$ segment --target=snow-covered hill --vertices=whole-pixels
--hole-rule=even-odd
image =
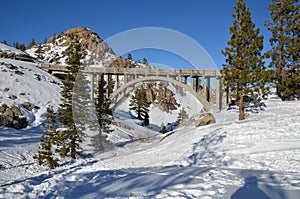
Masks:
[[[236,121],[237,113],[225,111],[214,113],[217,119],[217,124],[197,128],[190,126],[179,129],[169,137],[156,136],[149,140],[135,141],[127,141],[117,144],[107,152],[66,164],[52,171],[45,171],[31,158],[38,141],[31,130],[20,132],[9,132],[4,130],[0,135],[1,139],[0,152],[2,167],[0,171],[0,197],[7,198],[202,198],[206,199],[215,198],[256,198],[263,197],[273,199],[298,199],[300,194],[300,131],[298,127],[300,123],[300,101],[290,102],[282,102],[276,99],[270,99],[266,102],[267,108],[257,114],[250,114],[244,122]],[[119,110],[119,114],[125,113]]]
[[[9,106],[16,105],[26,117],[29,122],[29,125],[39,125],[43,122],[40,120],[42,115],[46,113],[46,106],[52,106],[56,111],[60,100],[60,87],[61,81],[57,78],[38,68],[36,63],[32,63],[8,59],[4,59],[0,58],[0,69],[1,73],[0,80],[0,105],[5,104]],[[29,102],[33,111],[28,111],[21,105],[25,102]]]

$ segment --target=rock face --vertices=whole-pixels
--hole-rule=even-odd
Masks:
[[[17,106],[13,106],[9,108],[6,104],[3,104],[0,108],[0,126],[4,126],[11,127],[17,129],[27,128],[28,123],[26,119],[22,114],[18,107]]]
[[[173,110],[177,110],[177,108],[181,105],[175,100],[173,92],[167,88],[167,84],[163,85],[162,83],[156,84],[158,83],[148,83],[138,88],[144,90],[146,93],[146,97],[148,101],[149,101],[155,106],[164,111],[168,113]]]
[[[95,32],[85,27],[78,27],[69,29],[58,34],[53,35],[48,41],[40,45],[36,45],[31,48],[25,51],[32,56],[54,64],[65,64],[67,56],[67,50],[74,38],[76,37],[79,41],[83,49],[85,49],[87,54],[86,59],[81,61],[89,65],[95,64],[103,64],[104,60],[109,60],[115,58],[115,55],[111,48],[105,43],[103,41]]]
[[[34,62],[36,59],[32,57],[28,54],[20,50],[14,49],[11,47],[2,43],[0,43],[0,58],[9,59],[19,60],[21,61]]]

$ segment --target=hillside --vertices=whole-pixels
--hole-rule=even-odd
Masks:
[[[56,111],[60,102],[61,80],[53,76],[42,70],[37,67],[37,63],[26,62],[12,59],[5,58],[0,58],[0,69],[1,73],[0,80],[0,107],[2,107],[1,113],[5,114],[3,107],[10,107],[14,106],[18,108],[21,112],[23,116],[27,119],[29,126],[37,126],[43,124],[43,118],[41,118],[46,112],[46,106],[52,106]],[[22,50],[21,52],[14,48],[2,44],[0,50],[9,48],[11,53],[18,54],[22,54]]]
[[[46,43],[40,45],[36,45],[25,51],[33,57],[38,58],[49,63],[64,65],[66,64],[67,55],[66,51],[72,42],[73,38],[77,37],[77,38],[85,50],[86,52],[86,59],[81,61],[88,65],[106,65],[107,62],[114,59],[116,57],[114,53],[110,47],[106,44],[103,41],[98,35],[98,34],[88,28],[82,27],[75,28],[69,29],[58,34],[53,35]]]

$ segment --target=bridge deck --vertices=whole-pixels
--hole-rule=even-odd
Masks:
[[[217,77],[221,76],[220,71],[218,70],[206,70],[178,69],[171,69],[149,68],[112,68],[92,67],[87,67],[82,70],[82,72],[87,73],[102,73],[116,75],[125,75],[123,74],[130,75],[149,75],[170,76],[175,76],[198,77],[203,76],[210,77]],[[67,72],[66,66],[56,65],[42,64],[38,65],[43,69],[49,71],[56,71]]]

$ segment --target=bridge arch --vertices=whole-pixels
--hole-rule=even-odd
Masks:
[[[129,81],[115,90],[111,95],[111,102],[112,100],[111,106],[112,110],[114,110],[117,104],[132,91],[139,86],[144,84],[144,82],[162,81],[165,82],[171,83],[178,86],[182,88],[187,92],[187,91],[191,93],[203,106],[205,110],[210,110],[213,106],[207,101],[203,95],[194,91],[191,86],[182,82],[172,78],[173,77],[157,76],[146,76],[144,77],[139,77]]]

